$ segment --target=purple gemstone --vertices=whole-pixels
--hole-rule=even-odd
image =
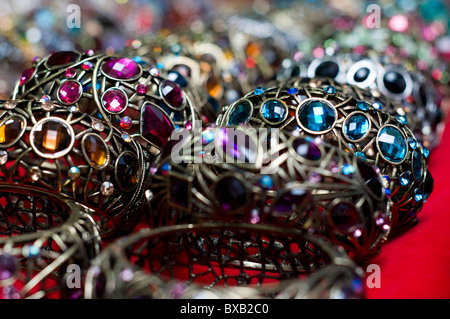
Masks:
[[[331,211],[331,219],[334,225],[341,231],[346,232],[350,231],[353,227],[358,225],[360,220],[359,218],[359,214],[355,207],[349,203],[341,202],[334,206]]]
[[[273,211],[281,215],[289,215],[293,212],[297,210],[305,203],[309,193],[306,189],[300,188],[295,188],[287,191],[275,200],[273,204]]]
[[[163,98],[171,107],[178,109],[183,107],[184,105],[184,95],[182,90],[178,84],[169,80],[165,80],[161,83],[160,87],[160,91]]]
[[[247,200],[247,190],[244,184],[240,180],[235,177],[231,176],[225,176],[218,181],[215,187],[215,196],[219,205],[223,210],[230,211],[236,210],[245,205]]]
[[[317,145],[303,138],[299,137],[300,138],[296,138],[293,142],[292,145],[297,154],[303,158],[307,160],[316,161],[320,159],[322,154],[321,155],[321,151]]]
[[[121,112],[127,107],[128,101],[127,97],[123,91],[118,89],[112,88],[105,92],[102,97],[102,104],[105,109],[109,112],[114,113],[119,113]]]
[[[64,82],[60,85],[60,86],[58,90],[58,97],[61,102],[67,104],[72,104],[78,101],[82,94],[82,88],[80,84],[78,82],[69,80]]]
[[[20,80],[20,86],[22,86],[28,82],[32,77],[34,75],[35,69],[33,68],[29,68],[25,70],[21,73]]]
[[[143,84],[138,84],[136,87],[136,89],[137,93],[142,95],[146,94],[147,90],[147,86]]]
[[[17,269],[17,265],[15,257],[11,255],[5,253],[5,254],[0,255],[0,280],[6,280],[11,278],[15,273]]]
[[[174,129],[174,128],[167,116],[162,110],[155,106],[151,104],[147,104],[143,107],[142,114],[142,123],[141,121],[142,129],[142,135],[145,139],[159,147],[162,148],[166,145]]]
[[[78,59],[79,55],[75,52],[71,51],[60,51],[54,53],[48,58],[47,63],[46,61],[48,67],[52,67],[56,66],[63,65],[74,62]]]
[[[118,59],[114,59],[104,62],[102,66],[102,71],[107,75],[115,79],[123,80],[132,79],[139,75],[141,73],[141,69],[138,63],[131,59],[127,58],[120,58]]]

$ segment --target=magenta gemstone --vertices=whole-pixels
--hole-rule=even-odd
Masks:
[[[142,113],[141,129],[143,137],[150,142],[154,144],[162,149],[167,143],[174,129],[174,128],[167,116],[162,110],[155,106],[150,104],[146,104],[143,108]]]
[[[47,63],[46,61],[48,67],[52,67],[56,66],[63,65],[77,61],[77,60],[79,56],[76,52],[70,51],[60,51],[54,53],[48,58]]]
[[[82,88],[80,84],[78,82],[69,80],[64,82],[60,85],[60,86],[58,90],[58,97],[61,102],[67,104],[72,104],[78,101],[82,94]]]
[[[35,71],[35,69],[33,68],[29,68],[25,70],[21,73],[20,80],[20,86],[24,85],[25,84],[30,80],[33,75]]]
[[[124,92],[118,89],[112,88],[105,92],[102,97],[102,103],[104,107],[108,112],[115,113],[119,113],[121,112],[127,107],[128,101],[127,97]]]
[[[138,63],[131,59],[127,58],[120,58],[118,59],[114,59],[104,62],[102,66],[102,71],[107,75],[115,79],[123,80],[132,79],[139,75],[141,73],[141,69]]]
[[[184,95],[182,90],[178,84],[169,80],[164,80],[160,85],[160,91],[162,96],[167,103],[174,108],[178,109],[183,107],[184,105]]]

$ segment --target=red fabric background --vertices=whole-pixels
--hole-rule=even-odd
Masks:
[[[381,250],[381,254],[371,262],[379,265],[381,272],[381,288],[367,288],[367,298],[371,299],[390,298],[416,298],[425,299],[432,298],[437,299],[450,298],[450,128],[448,123],[442,138],[442,143],[431,152],[428,165],[434,180],[434,191],[418,215],[419,223],[408,231],[385,243]]]

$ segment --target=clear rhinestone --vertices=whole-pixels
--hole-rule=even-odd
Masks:
[[[8,153],[6,151],[2,150],[0,150],[0,165],[4,165],[7,162],[8,158]]]
[[[29,176],[33,181],[38,181],[41,177],[42,179],[42,174],[41,170],[37,167],[31,167],[28,172]]]
[[[104,124],[99,121],[94,121],[93,120],[92,127],[94,130],[102,132],[105,128]]]
[[[111,182],[105,181],[101,186],[100,191],[102,195],[107,196],[111,196],[114,192],[114,186]]]
[[[4,108],[9,110],[13,109],[17,106],[17,102],[15,101],[6,101],[4,104]]]

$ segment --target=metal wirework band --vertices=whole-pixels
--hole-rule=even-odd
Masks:
[[[86,299],[109,298],[157,298],[278,298],[361,298],[364,294],[361,269],[342,253],[319,238],[291,229],[287,229],[264,225],[206,223],[168,226],[152,230],[142,230],[137,233],[113,243],[95,260],[86,277],[85,294]]]
[[[0,247],[1,271],[0,288],[3,298],[7,299],[70,298],[78,298],[83,295],[83,286],[73,287],[68,285],[68,277],[76,268],[79,278],[73,279],[81,283],[92,259],[100,253],[101,243],[99,229],[91,215],[92,211],[69,200],[43,192],[35,191],[21,198],[15,191],[21,194],[20,190],[16,190],[12,187],[7,189],[1,187],[0,196],[8,201],[12,201],[16,198],[23,205],[34,203],[35,210],[22,208],[12,212],[6,207],[2,207],[0,214],[2,216],[0,225],[3,235],[7,234],[9,237],[0,237]],[[4,220],[10,220],[5,225]],[[14,217],[16,222],[11,222]],[[71,264],[74,268],[68,268]],[[39,201],[33,199],[38,197]]]

